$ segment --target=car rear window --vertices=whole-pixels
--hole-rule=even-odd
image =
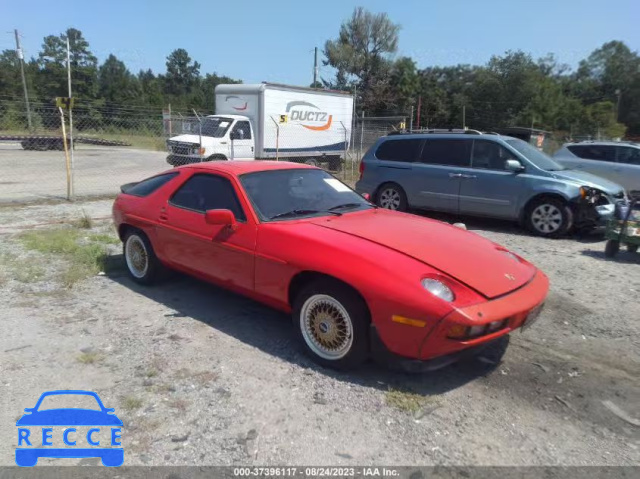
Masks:
[[[121,191],[126,194],[143,197],[152,193],[165,184],[173,178],[178,175],[178,172],[165,173],[167,174],[158,175],[136,183],[132,183],[121,186]]]
[[[416,161],[422,141],[419,139],[395,139],[383,142],[376,151],[375,155],[379,160],[388,161],[411,162]]]
[[[470,140],[456,139],[428,139],[424,145],[420,161],[423,163],[463,167],[471,167],[471,146],[472,142]]]

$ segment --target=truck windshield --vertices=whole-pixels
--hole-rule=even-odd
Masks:
[[[221,117],[203,117],[201,125],[201,132],[202,136],[206,136],[210,137],[219,138],[223,137],[226,133],[233,121],[231,118]],[[195,133],[199,135],[198,125],[196,125]]]
[[[520,139],[508,139],[506,142],[524,156],[532,163],[541,169],[548,171],[561,171],[565,169],[564,167],[553,160],[553,159],[530,144]]]

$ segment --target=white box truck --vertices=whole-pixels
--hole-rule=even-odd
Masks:
[[[170,138],[167,142],[169,154],[166,161],[174,166],[203,161],[228,160],[277,159],[315,164],[326,163],[330,169],[338,170],[350,143],[353,106],[353,97],[346,93],[266,83],[258,84],[221,84],[215,88],[216,106],[215,115],[201,117],[189,133]]]

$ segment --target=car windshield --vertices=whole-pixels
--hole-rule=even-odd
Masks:
[[[102,410],[94,396],[83,394],[54,394],[45,396],[39,406],[38,411],[54,409],[64,409],[68,408],[81,409]]]
[[[375,207],[347,186],[323,170],[315,169],[286,169],[256,172],[240,175],[241,182],[260,218],[264,221],[276,221],[304,217],[328,215],[337,215]]]
[[[206,136],[210,137],[219,138],[223,137],[226,133],[233,121],[231,118],[221,117],[203,117],[201,124],[201,132],[202,136]],[[198,126],[196,123],[196,133],[199,134]]]
[[[561,171],[566,169],[563,166],[559,164],[546,154],[524,141],[519,139],[510,139],[505,141],[537,167],[547,171]]]

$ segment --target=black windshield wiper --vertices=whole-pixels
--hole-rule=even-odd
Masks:
[[[269,218],[270,220],[287,217],[293,216],[313,214],[320,213],[328,213],[339,216],[342,214],[331,211],[324,211],[309,209],[295,209],[293,210],[277,214]]]
[[[330,211],[334,211],[339,209],[348,208],[353,208],[358,207],[362,205],[362,203],[343,203],[345,204],[340,204],[332,207],[327,210]]]

